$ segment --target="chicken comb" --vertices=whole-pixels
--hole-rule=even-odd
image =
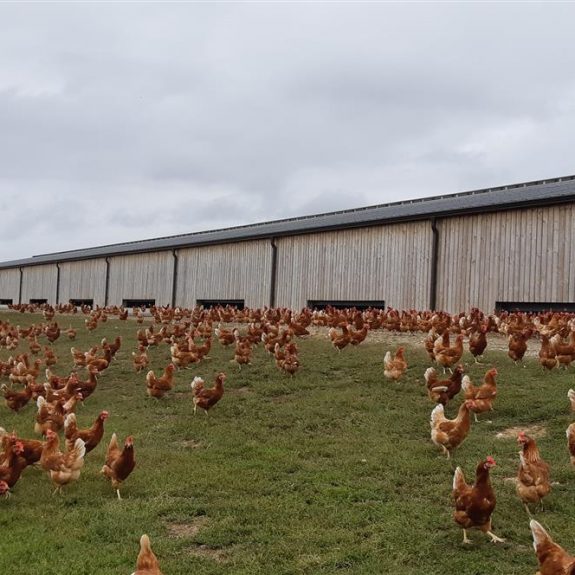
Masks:
[[[518,439],[522,440],[526,439],[526,433],[524,431],[520,431],[518,435]]]
[[[491,456],[487,456],[486,459],[486,463],[492,466],[496,465],[496,463],[493,457]]]

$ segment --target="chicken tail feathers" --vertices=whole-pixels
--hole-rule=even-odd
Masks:
[[[75,442],[72,452],[74,453],[74,459],[78,460],[84,458],[86,452],[85,443],[82,439],[78,438]]]
[[[77,423],[76,416],[74,413],[71,413],[67,414],[64,422],[64,426],[65,430],[68,430],[69,428]]]
[[[464,475],[462,469],[458,466],[454,472],[453,487],[453,491],[460,491],[467,486]]]
[[[387,351],[384,358],[384,363],[387,368],[392,359],[390,351]]]
[[[119,447],[116,433],[113,433],[108,446],[108,453],[110,450],[114,450],[119,449]]]
[[[530,520],[530,528],[532,533],[533,539],[533,544],[535,551],[543,545],[552,541],[549,535],[545,530],[540,523],[535,520]]]
[[[442,404],[438,404],[431,412],[430,421],[432,427],[436,426],[439,423],[445,419],[444,410],[444,408]]]
[[[425,372],[424,374],[424,378],[426,382],[430,382],[428,381],[435,376],[436,372],[434,368],[433,367],[429,367]]]
[[[191,388],[194,392],[199,391],[204,388],[204,381],[201,377],[197,376],[195,376],[191,384]]]

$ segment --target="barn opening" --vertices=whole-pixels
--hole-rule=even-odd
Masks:
[[[0,298],[0,305],[12,305],[13,303],[13,299],[9,298]]]
[[[137,307],[149,309],[150,307],[155,306],[155,299],[124,299],[122,305],[125,308],[132,308]]]
[[[46,304],[48,300],[45,298],[31,298],[29,301],[30,304]]]
[[[496,311],[520,312],[529,313],[562,312],[575,312],[575,302],[504,302],[496,301]]]
[[[308,308],[316,310],[322,310],[327,308],[328,306],[337,309],[346,309],[355,308],[359,310],[364,310],[370,308],[376,308],[385,309],[385,300],[307,300],[307,306]]]
[[[241,299],[196,299],[196,305],[201,306],[207,309],[220,306],[223,307],[233,307],[239,310],[243,310],[245,306],[245,300]]]
[[[93,306],[94,300],[92,299],[71,299],[70,298],[69,303],[77,307],[86,306],[94,307]]]

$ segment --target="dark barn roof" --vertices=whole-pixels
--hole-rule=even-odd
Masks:
[[[575,201],[575,175],[559,178],[517,184],[453,194],[390,203],[360,208],[221,229],[111,245],[40,255],[30,258],[0,263],[0,269],[138,253],[169,250],[186,247],[208,245],[303,234],[323,231],[362,227],[404,221],[413,221],[441,217],[564,203]]]

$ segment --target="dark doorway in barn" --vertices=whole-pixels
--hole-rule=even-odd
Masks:
[[[308,308],[316,310],[322,310],[328,307],[339,309],[349,309],[354,308],[360,310],[371,308],[385,309],[385,300],[308,300],[307,305]]]
[[[196,304],[203,307],[207,309],[220,306],[223,307],[233,307],[239,310],[243,310],[245,307],[245,300],[235,299],[196,299]]]
[[[136,307],[149,309],[150,307],[155,306],[155,299],[124,299],[122,305],[125,308],[134,308]]]
[[[94,307],[93,306],[93,304],[94,300],[92,299],[71,299],[70,298],[69,303],[77,307],[86,306]]]
[[[575,302],[503,302],[497,301],[495,307],[496,311],[520,312],[529,313],[562,312],[575,312]]]

